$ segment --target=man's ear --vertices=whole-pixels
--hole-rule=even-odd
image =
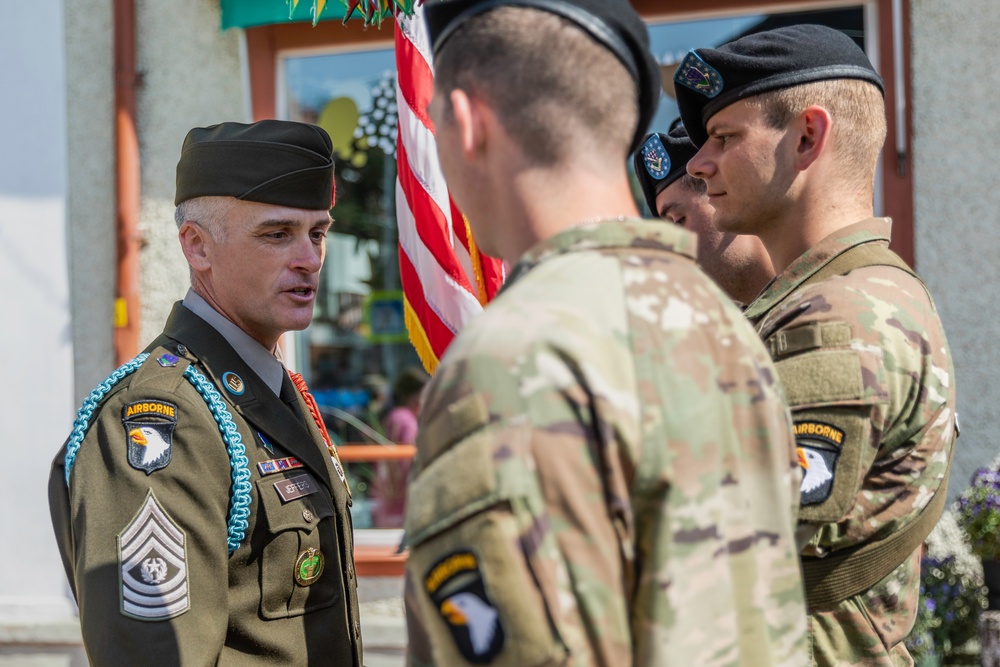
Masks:
[[[467,160],[473,160],[486,144],[488,136],[487,119],[488,111],[481,100],[469,95],[465,90],[455,88],[450,92],[450,100],[454,118],[459,134],[460,146],[463,156]]]
[[[833,122],[828,110],[820,106],[814,105],[802,111],[794,121],[794,126],[799,135],[795,153],[795,165],[801,171],[808,169],[823,153],[826,149],[832,133]]]
[[[211,265],[211,250],[213,243],[207,231],[203,227],[192,221],[184,221],[178,232],[178,236],[184,255],[192,269],[198,271],[204,271],[209,269]]]

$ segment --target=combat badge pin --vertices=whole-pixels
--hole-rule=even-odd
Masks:
[[[167,402],[156,400],[143,400],[130,403],[123,407],[122,419],[127,439],[127,459],[131,466],[148,474],[167,466],[171,460],[172,442],[172,434],[177,421],[176,406]]]
[[[130,523],[117,537],[120,590],[120,610],[123,615],[143,621],[158,621],[170,619],[188,611],[189,597],[187,577],[185,534],[167,515],[150,489],[142,506]]]
[[[446,556],[429,569],[424,579],[424,587],[450,630],[460,651],[466,660],[474,664],[487,664],[497,656],[504,646],[505,636],[499,613],[487,594],[476,554],[470,551],[459,551]]]
[[[797,448],[798,462],[803,471],[803,478],[800,486],[801,506],[823,503],[830,495],[832,491],[837,462],[844,439],[844,431],[825,423],[810,421],[794,423]]]
[[[664,179],[669,173],[671,165],[670,157],[665,148],[659,135],[654,133],[650,137],[642,147],[642,153],[643,163],[647,171],[652,178],[658,181]]]
[[[241,377],[232,372],[227,372],[222,375],[223,383],[228,391],[233,394],[238,396],[243,394],[245,391],[245,384]]]
[[[718,71],[699,57],[694,51],[690,51],[684,58],[674,76],[675,83],[682,85],[709,98],[715,98],[723,89],[723,80]]]
[[[296,583],[302,586],[309,586],[319,579],[323,571],[325,560],[321,551],[315,548],[309,548],[302,552],[299,556],[295,565],[294,576]]]

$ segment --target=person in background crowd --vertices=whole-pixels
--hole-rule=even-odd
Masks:
[[[382,424],[385,436],[391,441],[398,444],[412,444],[416,442],[422,390],[431,377],[421,368],[414,366],[403,369],[393,384],[392,393],[393,406],[384,417]],[[373,503],[373,522],[377,528],[402,528],[406,499],[406,481],[410,466],[410,461],[380,461],[375,464],[374,478],[371,486]]]

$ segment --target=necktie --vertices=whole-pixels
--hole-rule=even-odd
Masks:
[[[327,447],[333,465],[341,480],[349,490],[343,468],[336,448],[333,444],[319,410],[318,406],[305,381],[301,374],[289,371],[288,374],[295,388],[302,397],[310,414],[321,434]]]

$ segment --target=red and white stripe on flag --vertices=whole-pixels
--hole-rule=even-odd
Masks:
[[[465,219],[451,200],[438,160],[434,139],[434,128],[426,110],[433,93],[432,55],[420,6],[412,17],[398,16],[395,34],[398,122],[396,204],[399,244],[399,257],[406,323],[411,340],[428,372],[433,372],[449,344],[465,323],[480,312],[501,287],[504,279],[502,262],[479,253]]]

